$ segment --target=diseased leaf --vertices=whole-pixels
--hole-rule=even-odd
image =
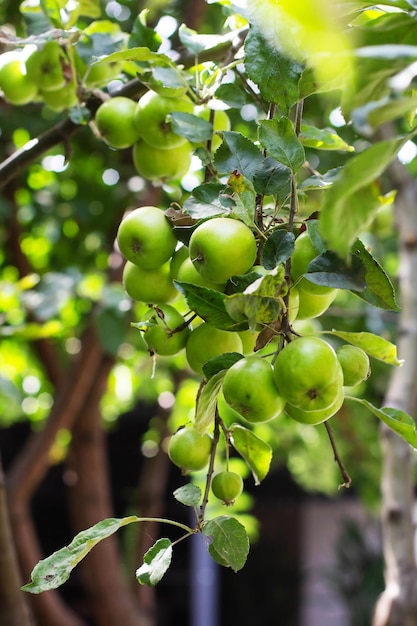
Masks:
[[[287,118],[283,116],[279,119],[263,120],[260,123],[258,132],[259,140],[265,149],[269,157],[272,157],[295,173],[299,170],[305,161],[305,155],[303,147],[296,135],[293,123]]]
[[[361,260],[365,268],[365,277],[366,287],[364,291],[358,292],[353,289],[353,293],[370,304],[383,309],[397,311],[401,310],[396,301],[394,288],[388,276],[384,270],[360,240],[357,240],[353,248],[353,254]]]
[[[229,178],[227,182],[232,191],[232,197],[235,203],[235,206],[232,210],[231,215],[236,218],[244,222],[247,226],[251,227],[254,222],[256,197],[256,193],[253,184],[241,174],[236,171],[235,170]]]
[[[201,488],[191,483],[190,483],[176,489],[173,493],[174,496],[177,501],[186,506],[195,507],[199,506],[202,497],[202,493]]]
[[[235,423],[230,429],[232,445],[243,458],[249,466],[252,472],[256,484],[258,484],[265,478],[269,471],[270,465],[272,458],[272,450],[268,443],[267,443],[248,429]]]
[[[243,567],[246,561],[249,550],[249,540],[245,528],[239,521],[232,517],[226,516],[220,516],[211,520],[205,521],[202,532],[209,540],[208,550],[213,559],[218,563],[226,567],[231,567],[233,571],[237,572]]]
[[[281,310],[281,306],[275,298],[271,297],[260,296],[255,294],[234,294],[226,298],[225,305],[226,310],[232,319],[240,323],[247,325],[254,332],[258,324],[268,324],[276,320]]]
[[[416,425],[412,417],[403,411],[401,410],[389,407],[384,407],[380,410],[374,406],[368,401],[364,399],[354,397],[346,396],[346,399],[355,401],[360,403],[367,408],[377,417],[382,421],[398,435],[411,445],[415,449],[417,449],[417,430]]]
[[[123,518],[110,518],[103,520],[91,527],[77,534],[69,545],[55,552],[48,557],[38,562],[32,571],[31,576],[31,582],[23,586],[22,590],[37,594],[48,590],[55,589],[68,580],[71,572],[80,561],[89,553],[91,549],[101,541],[118,531],[123,526],[140,520],[135,515]]]
[[[197,401],[194,428],[201,433],[205,433],[213,422],[216,414],[217,400],[218,395],[221,391],[223,380],[227,370],[222,370],[210,378],[210,379],[203,387]]]
[[[171,564],[172,554],[172,544],[170,540],[166,538],[161,538],[148,550],[144,556],[144,563],[136,571],[136,578],[140,584],[145,584],[148,586],[155,586],[162,578]]]
[[[337,336],[341,338],[345,341],[351,344],[361,348],[368,354],[373,357],[388,364],[400,366],[403,362],[397,358],[397,351],[395,345],[381,337],[368,332],[352,332],[334,331],[322,331],[323,333]]]

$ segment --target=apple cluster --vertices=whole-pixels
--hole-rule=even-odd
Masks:
[[[194,310],[181,314],[186,305],[175,283],[185,283],[223,292],[232,278],[243,276],[254,269],[261,274],[267,271],[255,265],[258,255],[258,245],[253,231],[241,221],[227,217],[215,217],[198,223],[192,231],[188,246],[180,244],[165,213],[156,206],[143,206],[132,211],[121,222],[117,236],[118,245],[126,260],[123,275],[123,287],[132,299],[149,305],[148,311],[136,326],[140,329],[151,354],[171,356],[184,349],[190,369],[205,378],[203,366],[213,358],[232,353],[239,358],[225,372],[222,384],[222,392],[225,404],[247,423],[254,424],[270,421],[284,413],[298,422],[314,425],[329,419],[339,410],[344,400],[344,387],[356,385],[367,378],[370,370],[368,356],[359,348],[349,345],[335,349],[322,338],[310,335],[294,337],[278,350],[274,347],[269,355],[254,351],[258,332],[238,332],[219,329],[200,318]],[[297,237],[293,254],[288,312],[289,321],[309,319],[322,314],[334,299],[337,290],[312,284],[306,277],[308,264],[317,254],[307,230]],[[171,439],[169,453],[171,460],[185,471],[199,471],[207,465],[211,453],[212,439],[209,434],[199,432],[191,425],[178,431]],[[213,483],[213,492],[226,502],[231,503],[241,490],[240,482],[228,471]]]
[[[150,90],[143,95],[137,103],[125,97],[110,98],[98,108],[95,119],[96,128],[103,139],[110,147],[117,149],[132,147],[132,155],[135,168],[143,178],[153,181],[179,179],[187,173],[190,167],[194,144],[173,131],[170,116],[174,112],[193,114],[208,121],[211,111],[205,106],[195,106],[186,96],[165,96]],[[229,118],[224,111],[217,111],[214,123],[214,130],[226,130],[230,128]],[[217,136],[213,141],[220,141]]]

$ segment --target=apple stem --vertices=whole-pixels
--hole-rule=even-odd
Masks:
[[[344,488],[349,488],[351,484],[352,480],[346,469],[338,451],[331,426],[328,424],[328,420],[324,424],[329,438],[334,455],[334,459],[339,467],[342,477],[343,483],[339,485],[339,489]]]
[[[221,419],[216,408],[216,412],[214,426],[213,439],[208,470],[207,475],[205,489],[203,500],[201,505],[198,519],[198,523],[201,528],[204,520],[205,510],[207,506],[209,498],[209,494],[211,485],[212,478],[214,471],[214,465],[217,447],[219,442],[220,432],[220,423]]]

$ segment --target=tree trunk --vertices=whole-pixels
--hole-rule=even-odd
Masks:
[[[381,441],[383,457],[382,484],[382,522],[386,588],[377,603],[372,626],[417,626],[417,570],[415,560],[414,489],[414,468],[412,448],[383,424],[381,431]],[[402,410],[414,416],[417,408],[417,207],[417,183],[409,175],[397,160],[389,169],[391,180],[398,192],[396,204],[399,233],[400,263],[399,289],[402,309],[400,316],[398,343],[399,357],[404,360],[403,366],[394,370],[384,404]]]

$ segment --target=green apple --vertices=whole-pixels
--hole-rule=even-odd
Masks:
[[[305,231],[297,237],[293,254],[291,258],[291,277],[294,282],[297,281],[297,287],[314,294],[322,295],[327,294],[333,291],[333,288],[314,284],[304,277],[303,277],[308,271],[308,266],[311,261],[319,255],[319,253],[315,248],[307,231]]]
[[[148,91],[139,99],[136,110],[135,117],[135,122],[141,137],[146,143],[155,148],[164,149],[174,148],[178,147],[186,142],[185,138],[173,132],[169,117],[172,112],[182,112],[193,113],[193,106],[190,100],[183,98],[172,98],[162,96],[152,91]]]
[[[38,87],[42,92],[53,91],[63,88],[67,83],[65,72],[66,68],[69,67],[68,59],[63,51],[57,41],[48,41],[42,47],[37,49],[27,58],[26,63],[27,75]]]
[[[309,290],[305,290],[303,280],[298,285],[299,303],[296,318],[298,320],[305,320],[317,318],[323,314],[329,307],[335,298],[338,291],[337,289],[333,289],[327,293],[319,294],[313,293]]]
[[[228,506],[232,505],[236,499],[236,498],[240,496],[243,490],[243,481],[240,475],[235,472],[227,471],[223,471],[214,475],[211,485],[212,491],[216,498],[224,502]]]
[[[212,437],[207,433],[200,434],[194,427],[185,427],[175,433],[170,439],[168,446],[168,453],[170,460],[184,471],[198,471],[203,469],[208,464],[212,446]]]
[[[126,97],[118,96],[105,101],[98,109],[95,118],[95,123],[100,134],[107,144],[116,149],[124,149],[132,146],[139,140],[139,134],[136,127],[134,119],[134,115],[136,107],[136,102]]]
[[[118,229],[117,238],[119,249],[126,259],[144,269],[156,269],[168,261],[174,253],[177,243],[170,224],[163,211],[157,207],[149,206],[143,206],[134,210],[123,219]]]
[[[265,359],[255,356],[251,356],[240,360],[230,367],[225,376],[223,383],[223,394],[226,402],[246,420],[251,423],[265,422],[273,419],[282,413],[286,401],[279,392],[275,383],[272,366]]]
[[[214,110],[213,131],[228,131],[231,127],[230,118],[224,110]],[[205,106],[199,106],[194,109],[194,114],[200,118],[208,122],[210,121],[211,109]],[[212,140],[212,150],[214,151],[218,149],[222,142],[222,138],[218,135],[214,133]]]
[[[310,411],[304,410],[287,403],[285,407],[285,411],[287,415],[296,421],[304,424],[315,425],[319,424],[334,416],[341,407],[344,401],[344,393],[342,388],[333,403],[328,408]]]
[[[155,309],[150,309],[142,321],[148,324],[144,326],[142,331],[145,341],[152,353],[164,356],[171,356],[178,353],[185,347],[190,331],[188,327],[183,328],[179,331],[174,333],[172,331],[184,325],[185,319],[175,308],[168,304],[161,304]]]
[[[334,350],[328,343],[317,337],[304,336],[296,339],[289,343],[279,352],[274,365],[274,376],[277,387],[281,395],[291,404],[306,411],[323,410],[333,404],[338,396],[343,385],[343,372]]]
[[[368,355],[359,347],[351,345],[343,345],[336,349],[336,354],[343,370],[344,384],[346,386],[355,386],[368,379],[371,372],[370,367],[370,363]]]
[[[221,355],[228,352],[242,352],[242,343],[238,334],[234,332],[225,331],[214,327],[206,323],[204,323],[192,330],[188,339],[186,347],[186,356],[191,369],[202,376],[204,375],[202,367],[210,359]]]
[[[210,281],[204,279],[201,275],[197,270],[189,257],[184,260],[178,271],[177,278],[178,281],[187,282],[196,285],[219,291],[223,291],[225,287],[225,283],[221,284],[214,283]]]
[[[123,273],[123,285],[126,292],[134,300],[152,304],[168,303],[176,299],[179,294],[170,277],[170,267],[168,262],[158,268],[149,270],[144,269],[127,260]]]
[[[168,149],[161,149],[152,147],[144,141],[138,141],[133,147],[132,154],[133,162],[137,171],[143,178],[154,181],[178,180],[188,173],[191,164],[192,154],[193,154],[191,144],[186,141],[176,148]]]
[[[248,329],[249,330],[237,332],[242,342],[242,353],[245,355],[253,354],[256,343],[258,335],[258,331],[252,332],[252,330]]]
[[[179,269],[184,261],[188,258],[189,254],[188,247],[183,245],[177,248],[172,258],[170,264],[170,275],[173,280],[177,279]]]
[[[198,225],[191,236],[189,244],[189,255],[194,265],[203,278],[215,283],[225,283],[231,276],[244,274],[251,268],[255,261],[257,253],[257,247],[255,238],[251,230],[242,222],[236,219],[219,217],[210,219]]]
[[[34,101],[38,94],[38,87],[27,74],[25,63],[23,55],[16,51],[11,51],[0,55],[0,88],[3,93],[5,99],[11,104],[17,106],[25,105]]]
[[[41,94],[45,104],[51,109],[58,112],[74,107],[78,104],[78,98],[76,89],[73,83],[71,82],[56,90],[52,91],[43,91]]]

